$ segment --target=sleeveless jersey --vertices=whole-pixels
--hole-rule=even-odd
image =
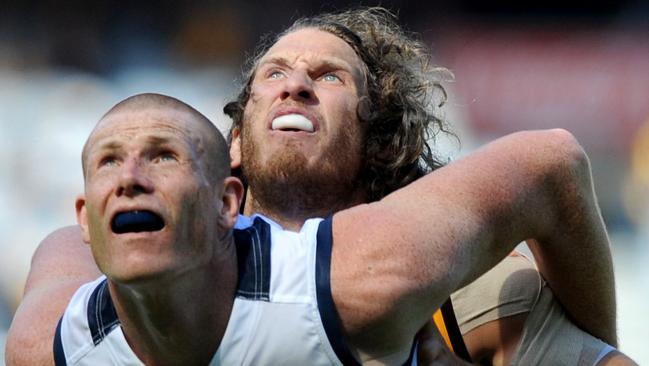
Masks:
[[[234,231],[238,265],[238,286],[232,312],[224,336],[209,365],[359,365],[345,341],[331,294],[330,277],[332,236],[331,219],[312,219],[307,221],[299,233],[287,231],[269,219],[256,214],[251,218],[240,216]],[[74,295],[57,327],[54,344],[55,365],[143,365],[127,343],[123,333],[108,290],[107,280],[104,276],[81,287]],[[416,364],[414,344],[407,364]]]

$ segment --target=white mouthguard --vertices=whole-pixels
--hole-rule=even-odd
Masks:
[[[272,122],[272,129],[275,130],[291,129],[295,129],[308,132],[313,132],[314,128],[313,123],[308,119],[302,115],[298,114],[289,114],[287,115],[283,115],[274,119]]]

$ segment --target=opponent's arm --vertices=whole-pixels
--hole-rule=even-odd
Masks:
[[[520,242],[529,238],[539,238],[539,254],[544,261],[569,257],[577,250],[586,252],[608,250],[608,242],[579,240],[585,235],[594,238],[604,229],[593,192],[587,156],[572,135],[562,130],[520,132],[500,139],[477,152],[435,172],[390,195],[378,203],[360,206],[334,215],[334,242],[332,262],[332,292],[345,330],[354,345],[371,353],[389,352],[406,347],[411,341],[410,336],[430,317],[430,309],[438,307],[451,291],[472,281],[503,258]],[[573,282],[572,286],[590,285]]]
[[[30,272],[28,276],[22,301],[16,312],[7,337],[5,361],[8,366],[21,365],[53,365],[53,339],[56,325],[71,297],[81,284],[93,280],[101,274],[96,266],[88,246],[83,243],[79,226],[70,226],[58,230],[48,236],[41,242],[32,259]]]

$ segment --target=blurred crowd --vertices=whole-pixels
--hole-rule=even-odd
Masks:
[[[190,103],[226,132],[229,122],[220,110],[237,86],[241,65],[261,35],[283,28],[299,15],[348,7],[350,2],[283,1],[262,0],[251,4],[218,2],[133,2],[117,6],[111,2],[8,1],[0,12],[0,250],[0,346],[20,298],[32,253],[41,239],[55,228],[75,223],[73,199],[83,190],[80,160],[81,147],[98,118],[116,102],[138,92],[155,92],[172,95]],[[619,291],[621,348],[641,364],[649,362],[649,351],[642,345],[649,336],[649,323],[644,315],[649,299],[649,272],[645,264],[649,258],[649,23],[649,8],[635,1],[599,2],[529,2],[526,6],[509,0],[486,6],[481,1],[448,1],[432,3],[418,1],[380,2],[396,11],[406,28],[420,33],[432,48],[436,63],[449,68],[456,76],[447,86],[450,92],[445,114],[453,130],[459,135],[461,144],[451,139],[438,143],[449,157],[460,155],[495,137],[520,129],[562,127],[573,131],[589,154],[602,210],[611,234]]]

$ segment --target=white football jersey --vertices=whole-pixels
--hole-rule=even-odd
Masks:
[[[239,279],[235,302],[224,336],[209,365],[358,365],[345,341],[331,294],[330,281],[331,248],[332,242],[331,219],[309,219],[298,233],[287,231],[266,217],[256,215],[251,217],[240,216],[234,231],[239,272]],[[109,293],[106,278],[102,277],[81,287],[75,294],[58,325],[54,345],[56,365],[143,365],[126,342]],[[411,355],[408,364],[416,362]]]

